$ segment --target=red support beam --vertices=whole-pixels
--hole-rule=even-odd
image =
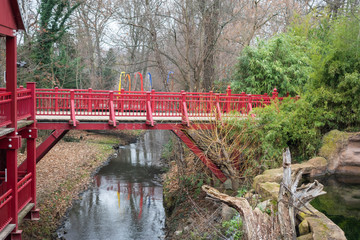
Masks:
[[[49,135],[47,139],[38,146],[35,151],[36,151],[36,163],[38,163],[52,148],[54,146],[64,137],[69,130],[61,129],[56,129]],[[27,168],[28,170],[28,160],[30,159],[26,159],[19,167],[19,171],[25,171]],[[69,124],[65,124],[68,126],[69,126]]]
[[[38,163],[52,148],[54,146],[64,137],[69,130],[59,129],[58,130],[54,130],[45,141],[38,146],[36,152],[36,163]]]
[[[184,131],[180,130],[172,130],[172,132],[178,136],[189,148],[205,165],[206,167],[210,169],[210,171],[214,173],[214,175],[222,182],[226,182],[227,178],[217,166],[209,159],[190,137]]]

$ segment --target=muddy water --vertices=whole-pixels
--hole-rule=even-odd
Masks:
[[[319,180],[324,186],[324,190],[328,193],[318,197],[311,202],[313,206],[326,215],[344,231],[348,240],[360,240],[360,177],[353,177],[334,175]]]
[[[83,194],[80,201],[73,206],[63,227],[58,232],[59,236],[68,239],[80,240],[101,239],[111,240],[130,239],[164,239],[164,233],[165,214],[163,206],[163,198],[162,187],[159,176],[161,169],[159,160],[161,155],[161,148],[169,140],[169,132],[165,131],[147,131],[136,143],[121,147],[117,153],[110,160],[107,165],[103,166],[95,176],[95,184]]]

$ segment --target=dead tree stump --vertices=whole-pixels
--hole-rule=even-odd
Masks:
[[[222,193],[220,193],[217,189],[203,184],[202,189],[212,198],[218,200],[237,210],[240,214],[243,220],[244,239],[264,240],[269,239],[284,239],[288,240],[292,239],[296,239],[295,222],[295,216],[303,207],[309,210],[307,206],[310,201],[317,196],[325,194],[323,187],[318,181],[297,187],[302,176],[303,170],[299,170],[295,175],[294,181],[292,180],[291,165],[291,157],[289,149],[287,148],[283,155],[283,179],[281,183],[278,198],[278,211],[276,217],[274,214],[270,215],[257,208],[253,209],[245,198],[239,197],[232,197]]]

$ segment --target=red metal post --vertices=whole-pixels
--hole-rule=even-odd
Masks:
[[[154,126],[154,123],[152,113],[151,98],[150,94],[152,93],[148,92],[146,94],[146,124],[152,126]]]
[[[113,91],[110,91],[109,94],[109,124],[114,127],[116,127],[115,113],[114,110],[114,95]]]
[[[182,124],[188,126],[188,127],[190,126],[190,122],[189,120],[187,107],[186,100],[186,94],[184,90],[182,90],[181,93],[182,98],[181,103],[182,120]]]

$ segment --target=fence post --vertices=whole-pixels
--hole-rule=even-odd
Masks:
[[[278,93],[276,88],[275,87],[272,93],[272,99],[277,99],[278,97]]]
[[[230,112],[231,102],[231,91],[232,93],[231,87],[229,84],[226,91],[227,93],[226,108],[226,112],[228,113]]]
[[[246,94],[245,92],[241,92],[240,96],[240,100],[239,107],[238,111],[241,113],[246,109],[247,99]]]
[[[113,125],[111,126],[116,127],[115,113],[114,110],[114,93],[115,92],[111,91],[109,93],[109,125]]]
[[[186,100],[186,93],[183,89],[181,92],[182,99],[181,97],[181,104],[182,120],[182,124],[183,124],[189,127],[190,126],[190,122],[189,120],[187,107]]]
[[[152,126],[154,126],[154,123],[152,114],[151,97],[151,92],[147,92],[146,95],[146,124]]]

